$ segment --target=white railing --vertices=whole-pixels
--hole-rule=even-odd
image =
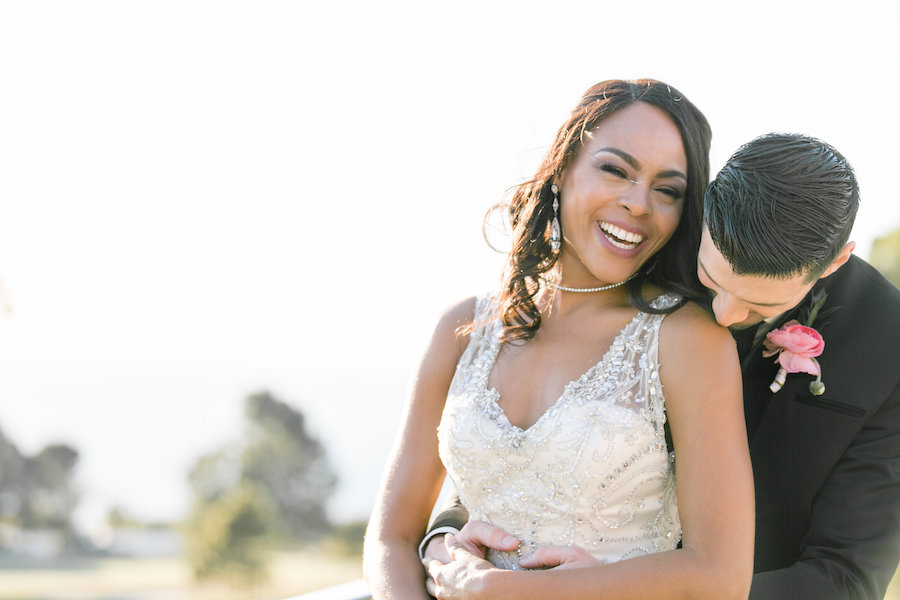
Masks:
[[[372,600],[364,580],[360,579],[345,583],[285,599],[286,600]]]

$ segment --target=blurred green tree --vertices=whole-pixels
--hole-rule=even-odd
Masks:
[[[33,456],[23,455],[12,441],[0,431],[0,520],[25,528],[53,528],[69,530],[71,526],[71,515],[78,502],[78,497],[73,480],[79,454],[73,447],[63,444],[50,444]]]
[[[19,519],[22,526],[28,528],[46,527],[64,529],[69,529],[71,514],[77,504],[78,498],[73,485],[74,468],[78,460],[78,452],[73,448],[64,444],[53,444],[47,446],[34,456],[25,458],[20,486],[23,499],[19,514]]]
[[[317,540],[331,528],[324,506],[337,481],[321,443],[307,431],[303,413],[267,392],[259,392],[246,398],[244,405],[245,426],[242,439],[197,459],[188,476],[194,499],[194,507],[186,525],[188,558],[198,578],[218,577],[225,572],[216,565],[245,560],[251,565],[261,560],[257,555],[265,547],[283,543],[302,544]],[[261,575],[248,566],[247,579]],[[244,533],[237,535],[235,527]]]
[[[302,413],[265,391],[248,397],[245,404],[246,442],[242,458],[241,480],[252,482],[268,493],[276,505],[279,521],[289,539],[302,543],[317,539],[330,528],[325,509],[325,502],[332,493],[337,480],[328,461],[322,444],[308,433]]]
[[[239,484],[241,480],[241,457],[242,449],[240,444],[233,443],[220,450],[201,456],[189,472],[188,479],[195,499],[205,502],[213,502],[225,495]]]
[[[900,226],[898,228],[887,234],[876,239],[873,243],[868,261],[875,267],[888,279],[897,286],[900,287]]]
[[[18,524],[18,518],[22,505],[23,500],[21,491],[22,473],[24,469],[25,458],[20,452],[15,444],[0,429],[0,521]]]
[[[243,483],[233,488],[224,495],[210,502],[200,500],[196,503],[186,531],[187,555],[195,577],[199,579],[219,578],[240,585],[253,584],[266,578],[264,554],[266,537],[271,530],[274,507],[265,492],[248,483]]]

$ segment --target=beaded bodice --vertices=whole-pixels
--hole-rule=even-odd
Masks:
[[[488,559],[498,567],[518,568],[518,560],[539,545],[578,545],[605,563],[675,548],[681,536],[675,493],[673,459],[667,450],[664,428],[666,418],[657,357],[659,328],[664,316],[639,312],[614,340],[601,361],[566,386],[560,398],[533,425],[524,430],[511,424],[498,403],[499,393],[487,385],[490,372],[500,350],[500,323],[496,321],[471,333],[469,343],[458,364],[438,430],[440,454],[448,474],[472,520],[482,520],[510,532],[523,542],[518,551],[510,553],[489,552]],[[480,298],[476,305],[476,324],[491,314],[490,300]],[[659,309],[679,301],[674,295],[662,295],[653,302]]]

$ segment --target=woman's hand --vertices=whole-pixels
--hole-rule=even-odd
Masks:
[[[444,537],[442,549],[449,555],[449,560],[436,557],[436,553],[427,553],[423,561],[429,576],[426,582],[426,588],[430,594],[441,600],[471,599],[480,597],[491,598],[489,575],[499,570],[484,559],[485,549],[492,548],[510,551],[518,547],[518,541],[501,530],[481,522],[473,521],[466,525],[457,537],[449,534]],[[573,569],[598,565],[598,561],[584,549],[576,546],[540,546],[531,554],[519,562],[520,566],[526,569],[550,568],[557,569]]]
[[[464,548],[477,557],[484,558],[488,549],[493,549],[499,551],[515,551],[519,545],[519,540],[501,529],[481,521],[470,521],[453,537],[455,544]]]
[[[566,569],[588,567],[599,564],[598,560],[584,549],[577,546],[540,546],[532,553],[518,562],[520,566],[527,569],[545,568]]]

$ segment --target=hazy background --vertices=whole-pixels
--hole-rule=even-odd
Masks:
[[[874,238],[900,225],[898,194],[897,7],[886,1],[614,2],[603,0],[421,2],[32,1],[0,3],[0,428],[28,453],[57,440],[79,448],[80,522],[90,527],[115,504],[147,520],[180,518],[189,499],[185,473],[196,457],[237,436],[244,395],[265,388],[302,409],[331,454],[342,481],[331,508],[335,519],[365,518],[395,430],[408,374],[438,312],[449,302],[494,287],[502,261],[481,240],[481,215],[511,185],[530,175],[568,111],[587,87],[606,78],[654,77],[676,86],[705,112],[713,128],[713,170],[740,144],[769,131],[802,132],[820,137],[841,149],[858,171],[863,201],[853,236],[863,257]]]

